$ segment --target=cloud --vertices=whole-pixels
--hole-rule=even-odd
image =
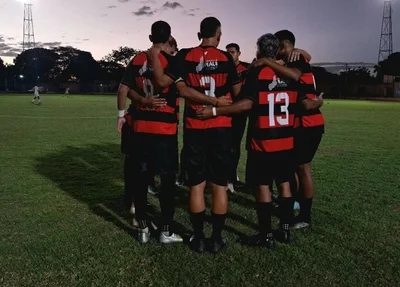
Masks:
[[[118,2],[123,3],[127,3],[132,0],[118,0]]]
[[[190,16],[194,16],[196,15],[192,13],[188,13],[185,15]]]
[[[84,41],[89,41],[91,39],[86,38],[84,39],[82,40]]]
[[[103,18],[108,16],[108,14],[102,14],[101,17],[103,17]]]
[[[132,13],[135,15],[138,16],[150,16],[154,14],[155,10],[151,10],[151,7],[147,6],[145,6],[141,7],[138,11]]]
[[[36,44],[36,48],[51,48],[60,46],[63,43],[59,42],[37,42]]]
[[[157,2],[154,0],[142,0],[144,1],[140,1],[140,3],[145,4],[151,4],[149,3],[154,4]]]
[[[106,7],[109,9],[113,9],[117,7],[116,5],[111,5]]]
[[[14,52],[8,51],[1,51],[0,49],[0,57],[15,57],[19,54]]]
[[[167,1],[162,7],[163,8],[170,9],[183,8],[183,6],[178,2],[171,2]]]
[[[197,11],[201,9],[199,8],[193,8],[188,10],[190,11],[194,12],[192,11]]]

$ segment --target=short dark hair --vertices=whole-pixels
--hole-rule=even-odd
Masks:
[[[276,32],[275,35],[279,40],[281,42],[285,40],[289,41],[294,47],[295,43],[295,37],[293,33],[288,30],[283,30]]]
[[[171,28],[169,24],[167,22],[163,21],[158,21],[154,23],[153,23],[151,27],[152,42],[155,44],[162,43],[166,43],[171,35]]]
[[[211,38],[215,36],[218,28],[221,27],[221,23],[220,22],[217,18],[213,17],[208,17],[204,19],[203,19],[200,25],[200,34],[201,38],[206,39]]]
[[[263,57],[274,58],[275,58],[279,50],[280,44],[279,40],[278,39],[275,35],[268,33],[270,34],[265,34],[260,37],[257,41],[257,45],[259,53],[259,56]]]
[[[226,48],[226,49],[233,48],[237,50],[239,52],[240,52],[240,48],[238,44],[234,43],[231,43],[227,45]]]

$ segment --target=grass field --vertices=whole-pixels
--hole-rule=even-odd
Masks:
[[[60,96],[43,95],[44,105],[30,105],[31,96],[17,96],[3,95],[0,100],[0,286],[295,286],[399,286],[400,270],[400,103],[359,102],[351,101],[327,101],[323,109],[327,123],[326,134],[314,163],[314,173],[317,191],[315,201],[313,230],[296,232],[291,246],[280,245],[274,250],[244,247],[237,242],[241,235],[254,233],[256,219],[253,197],[242,192],[230,197],[230,212],[224,234],[229,246],[220,256],[194,254],[186,245],[162,246],[155,241],[142,247],[134,239],[128,212],[121,207],[121,197],[123,190],[122,171],[123,157],[120,153],[116,121],[115,98],[110,96],[73,96],[67,99]],[[176,221],[180,231],[189,235],[191,230],[187,213],[187,190],[183,189],[179,193]],[[243,176],[245,158],[242,158],[240,171]],[[158,208],[157,199],[151,196],[150,201]]]

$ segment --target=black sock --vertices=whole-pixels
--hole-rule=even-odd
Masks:
[[[280,213],[280,221],[281,229],[288,230],[289,228],[290,223],[292,222],[293,210],[294,202],[293,198],[289,197],[291,198],[281,198],[280,201],[279,205]]]
[[[262,236],[268,236],[266,235],[272,233],[271,222],[272,207],[272,202],[268,203],[261,202],[257,202],[256,208],[258,220],[259,227],[259,231]]]
[[[190,219],[193,229],[195,237],[196,236],[200,237],[204,237],[203,229],[204,225],[205,215],[205,210],[199,213],[190,213]]]
[[[299,217],[302,221],[307,222],[309,223],[311,219],[311,214],[312,204],[313,198],[302,198],[300,202],[300,212]]]
[[[222,240],[222,231],[225,225],[226,215],[227,214],[219,214],[211,213],[212,226],[213,230],[212,234],[212,238],[218,240]]]

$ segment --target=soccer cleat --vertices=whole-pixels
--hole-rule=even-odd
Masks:
[[[192,236],[190,239],[190,248],[194,251],[198,253],[203,253],[205,250],[205,240],[203,236]]]
[[[296,217],[290,227],[291,229],[296,230],[302,229],[311,228],[311,221],[309,220],[305,220],[299,217],[299,216],[297,217]]]
[[[299,202],[295,201],[294,204],[294,205],[293,209],[296,210],[300,210],[300,206]]]
[[[133,202],[130,209],[130,214],[134,215],[135,213],[135,207]]]
[[[268,249],[272,249],[275,248],[275,240],[272,234],[271,234],[267,236],[259,234],[257,234],[255,235],[250,237],[246,239],[243,243],[248,246],[258,246],[263,247]]]
[[[233,194],[234,192],[235,194],[235,190],[234,187],[232,183],[228,183],[227,188],[227,190]]]
[[[155,186],[153,186],[149,185],[148,188],[148,193],[152,195],[157,195],[157,191]]]
[[[281,228],[278,232],[276,238],[277,236],[277,240],[282,243],[289,244],[291,240],[291,237],[290,230]]]
[[[219,239],[215,239],[211,238],[209,247],[209,251],[214,254],[217,254],[221,252],[226,246],[226,245],[225,241],[221,238]]]
[[[134,218],[133,217],[132,224],[134,228],[139,228],[139,224],[137,220]]]
[[[148,243],[150,240],[150,231],[148,227],[144,228],[146,229],[139,229],[138,232],[138,241],[142,244]]]
[[[160,243],[166,244],[177,243],[182,243],[183,241],[182,237],[174,233],[173,232],[170,236],[169,232],[161,232],[160,235],[159,239]]]

